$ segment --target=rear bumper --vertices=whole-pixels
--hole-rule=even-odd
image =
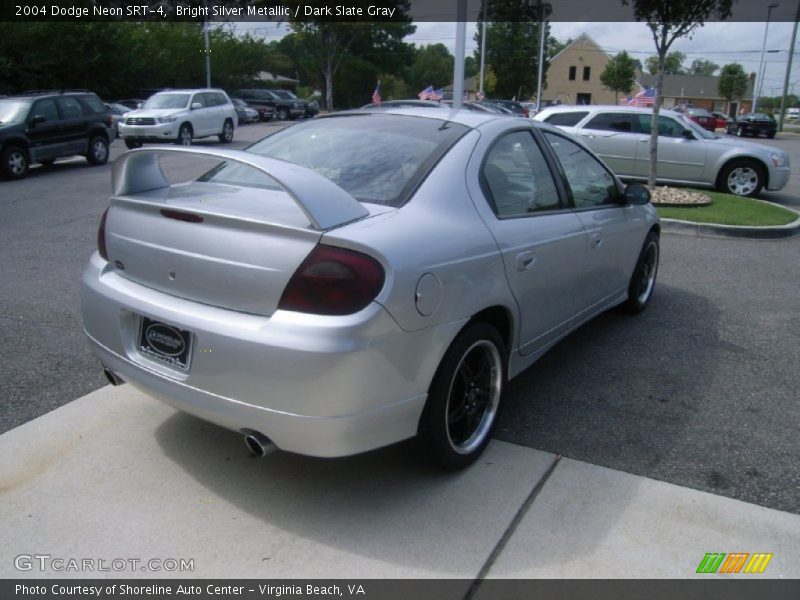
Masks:
[[[414,436],[431,380],[443,354],[462,323],[450,323],[411,333],[401,330],[383,307],[374,303],[358,313],[344,317],[325,317],[278,311],[270,317],[250,315],[191,302],[138,285],[119,276],[95,253],[84,271],[81,292],[85,329],[91,349],[106,366],[136,387],[174,407],[237,432],[260,431],[283,450],[317,456],[342,456],[370,450]],[[137,351],[139,321],[142,315],[164,322],[193,333],[190,370],[173,369]]]

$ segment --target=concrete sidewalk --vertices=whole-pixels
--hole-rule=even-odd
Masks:
[[[403,578],[577,578],[696,578],[695,570],[707,552],[766,552],[775,555],[762,575],[725,575],[732,578],[800,578],[800,517],[496,441],[474,467],[452,475],[419,464],[406,444],[351,458],[327,460],[276,453],[262,460],[249,457],[240,436],[170,409],[127,386],[106,387],[0,436],[0,577]],[[142,560],[135,569],[87,572],[44,570],[17,571],[14,559],[20,555],[48,555],[52,558],[104,561],[107,569],[114,559]],[[194,559],[193,572],[143,571],[141,565],[151,559]]]

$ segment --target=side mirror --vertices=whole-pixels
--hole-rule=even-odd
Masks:
[[[30,126],[33,126],[46,122],[46,118],[43,114],[38,114],[33,116],[30,120]]]
[[[651,202],[651,194],[649,190],[645,185],[638,183],[631,183],[626,186],[624,196],[627,203],[631,205],[645,205]]]
[[[136,105],[136,109],[139,109],[143,107],[143,102],[137,102]]]
[[[198,102],[195,102],[191,104],[191,108],[192,110],[199,109],[203,108],[203,107],[202,103]]]
[[[685,129],[682,131],[682,135],[685,139],[694,140],[696,139],[692,131],[688,129]]]

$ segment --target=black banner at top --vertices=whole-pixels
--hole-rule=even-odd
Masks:
[[[325,21],[353,22],[357,21],[434,22],[455,22],[459,0],[4,0],[0,5],[0,21],[168,21]],[[637,21],[634,10],[637,0],[575,0],[488,0],[488,21],[535,21],[542,15],[552,22],[630,22]],[[768,3],[764,0],[733,0],[729,14],[722,20],[742,22],[762,22],[767,20]],[[773,22],[793,22],[799,7],[796,2],[785,0],[771,10],[769,20]],[[467,22],[478,21],[484,0],[466,0]],[[696,5],[702,0],[671,0],[670,5]],[[708,22],[720,20],[719,15],[713,12],[704,19]]]

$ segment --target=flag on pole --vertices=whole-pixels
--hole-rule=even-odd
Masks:
[[[443,88],[433,90],[428,96],[428,99],[434,101],[439,101],[443,99],[444,95]]]
[[[375,89],[372,94],[372,102],[378,106],[376,107],[381,107],[381,101],[382,101],[379,90],[380,86],[380,81],[378,81],[378,82]]]
[[[433,87],[429,85],[429,86],[421,91],[418,95],[418,97],[422,100],[428,100],[430,99],[430,95],[434,93],[434,91]]]
[[[655,100],[655,87],[644,89],[643,87],[642,90],[632,98],[628,103],[630,106],[647,107],[653,107]]]

